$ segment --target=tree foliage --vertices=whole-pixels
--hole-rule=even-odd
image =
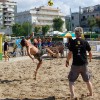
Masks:
[[[37,32],[38,34],[40,30],[41,32],[41,26],[35,26],[34,31],[36,36]]]
[[[91,34],[90,33],[90,37],[91,39],[92,31],[93,28],[96,24],[96,19],[93,17],[89,17],[88,20],[88,24],[90,28]]]
[[[99,28],[100,28],[100,17],[96,17],[96,23]]]
[[[70,23],[71,25],[70,21],[66,21],[66,27],[67,31],[70,31],[71,30]]]
[[[42,34],[45,36],[48,31],[49,31],[50,27],[49,25],[44,25],[46,26],[42,26]]]
[[[57,18],[53,19],[53,30],[56,31],[62,31],[62,27],[64,22],[61,18]]]
[[[32,27],[31,23],[27,22],[26,22],[21,25],[17,23],[12,26],[12,31],[14,36],[28,36],[32,31]]]
[[[89,25],[91,32],[92,30],[92,29],[96,24],[96,19],[92,17],[89,17],[88,20],[88,27]]]
[[[24,36],[26,36],[30,35],[30,34],[32,31],[32,27],[31,23],[27,22],[24,22],[22,25],[22,27],[24,31]]]
[[[12,26],[12,31],[15,36],[18,36],[19,35],[19,31],[21,27],[21,25],[17,23]]]

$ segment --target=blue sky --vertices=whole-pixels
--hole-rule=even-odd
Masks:
[[[65,15],[69,15],[70,11],[69,11],[71,7],[72,12],[74,12],[78,11],[79,6],[84,7],[91,6],[95,5],[100,4],[100,0],[52,0],[54,3],[53,7],[59,7],[61,9],[61,13],[62,11]],[[43,6],[47,5],[48,1],[49,0],[12,0],[16,2],[17,2],[17,6],[18,12],[19,12],[31,9],[32,8],[41,6],[45,5]]]

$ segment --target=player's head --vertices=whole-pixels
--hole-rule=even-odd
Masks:
[[[25,39],[22,39],[20,43],[22,47],[26,46]]]
[[[83,34],[83,28],[81,27],[76,27],[75,29],[75,33],[76,37],[81,37],[81,34]]]

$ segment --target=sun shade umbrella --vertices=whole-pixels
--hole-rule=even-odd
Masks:
[[[68,33],[64,33],[59,36],[66,38],[70,38],[75,37],[75,34],[74,33],[66,32]]]

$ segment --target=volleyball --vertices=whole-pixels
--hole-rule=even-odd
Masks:
[[[53,1],[51,0],[49,2],[48,0],[48,5],[51,6],[53,6]]]

